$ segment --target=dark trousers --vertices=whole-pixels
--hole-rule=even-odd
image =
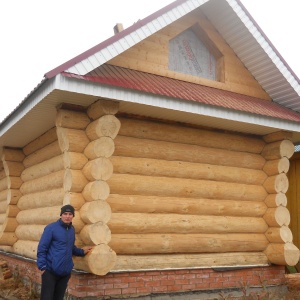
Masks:
[[[39,299],[44,300],[63,300],[67,286],[68,282],[70,278],[71,274],[62,277],[58,276],[56,276],[47,270],[42,274],[41,298]]]

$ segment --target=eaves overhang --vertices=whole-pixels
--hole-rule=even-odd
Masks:
[[[26,99],[0,126],[0,147],[23,147],[29,142],[36,138],[51,128],[55,126],[55,122],[58,104],[65,103],[86,107],[99,99],[112,99],[120,102],[120,112],[154,118],[186,123],[249,134],[263,135],[282,130],[293,132],[293,143],[300,143],[300,123],[288,120],[268,117],[263,117],[259,115],[224,108],[211,105],[164,96],[128,89],[90,82],[64,76],[59,74],[55,77],[44,81],[37,90]]]

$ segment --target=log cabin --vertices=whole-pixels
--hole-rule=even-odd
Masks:
[[[300,81],[275,48],[239,0],[178,0],[125,29],[117,23],[114,36],[46,73],[42,81],[0,125],[0,257],[38,284],[40,280],[35,263],[38,242],[46,225],[58,219],[60,207],[65,204],[72,204],[77,212],[74,221],[77,246],[92,245],[94,250],[84,258],[74,258],[75,267],[67,292],[74,297],[118,297],[128,298],[151,294],[192,293],[236,289],[245,281],[251,287],[284,285],[285,266],[295,266],[299,260],[299,243],[293,242],[298,229],[292,226],[293,204],[289,202],[290,163],[300,139]]]

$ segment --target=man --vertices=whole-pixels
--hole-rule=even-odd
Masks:
[[[46,226],[39,243],[37,251],[37,265],[42,275],[41,300],[63,300],[67,286],[74,264],[72,259],[72,255],[81,256],[85,256],[93,247],[85,247],[81,249],[75,246],[75,231],[72,224],[72,220],[75,214],[74,207],[70,205],[66,205],[61,208],[60,219]]]

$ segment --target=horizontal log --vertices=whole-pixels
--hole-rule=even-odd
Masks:
[[[21,186],[23,182],[20,177],[14,177],[10,176],[5,178],[4,178],[0,180],[0,191],[3,191],[7,189],[19,189]]]
[[[119,108],[119,102],[110,100],[102,99],[93,103],[88,107],[87,111],[87,115],[93,120],[95,120],[105,115],[114,115],[118,112]]]
[[[56,188],[58,189],[54,189],[32,193],[31,193],[21,196],[18,202],[17,206],[18,206],[20,210],[26,210],[45,207],[60,206],[64,205],[63,204],[63,200],[65,193],[63,189],[64,188]]]
[[[80,209],[85,202],[85,200],[82,194],[83,193],[66,192],[63,199],[63,205],[67,205],[68,204],[72,205],[75,209],[76,210],[80,210]]]
[[[66,152],[58,156],[54,157],[32,166],[25,169],[22,173],[21,178],[24,182],[44,176],[48,174],[69,168],[77,170],[81,170],[88,160],[83,153],[70,152]]]
[[[3,178],[7,178],[5,177],[7,176],[3,166],[3,162],[1,162],[0,178],[1,181]]]
[[[64,173],[64,178],[63,185],[65,192],[75,192],[77,193],[82,192],[86,185],[87,185],[88,181],[81,170],[76,170],[66,169]]]
[[[23,149],[18,149],[5,147],[2,149],[2,153],[1,157],[2,161],[8,161],[21,162],[24,160],[25,156],[22,150]]]
[[[285,194],[283,193],[277,193],[275,194],[270,194],[266,197],[265,201],[265,205],[266,203],[267,207],[287,206],[287,198]]]
[[[116,260],[116,254],[109,246],[105,244],[101,244],[93,247],[92,251],[87,254],[86,256],[82,257],[73,257],[75,268],[97,275],[104,275],[108,273],[112,269],[115,264]]]
[[[274,264],[281,265],[295,266],[299,261],[299,250],[294,244],[290,243],[273,243],[269,244],[264,252],[266,255],[269,261]]]
[[[0,201],[6,201],[8,205],[9,204],[16,204],[21,196],[22,195],[19,189],[5,189],[0,192]]]
[[[261,266],[268,266],[268,261],[266,255],[261,252],[234,252],[232,253],[219,253],[197,254],[173,254],[141,255],[118,255],[116,263],[111,271],[117,272],[126,271],[135,271],[158,270],[164,270],[188,268],[211,268],[224,267]]]
[[[115,139],[115,149],[114,156],[120,156],[142,158],[148,158],[175,161],[181,161],[217,165],[254,169],[258,170],[262,170],[266,160],[260,155],[251,153],[232,151],[224,149],[209,148],[196,145],[182,144],[162,141],[150,140],[121,136],[117,136]]]
[[[0,214],[5,214],[6,213],[7,205],[8,207],[7,202],[6,200],[2,200],[1,202],[0,200]]]
[[[24,170],[24,166],[22,162],[7,161],[3,161],[3,164],[6,175],[9,176],[20,177],[23,170]]]
[[[291,158],[295,150],[294,145],[290,140],[281,140],[283,141],[278,141],[267,144],[266,145],[262,151],[262,155],[266,160],[270,160],[279,159],[283,157]]]
[[[86,133],[90,140],[95,140],[103,136],[109,137],[113,139],[116,137],[119,131],[121,125],[119,120],[113,115],[105,115],[89,124],[86,129]]]
[[[264,136],[263,137],[263,138],[266,143],[270,143],[285,140],[292,140],[293,133],[292,132],[284,131],[278,131],[276,132],[275,132],[268,134]]]
[[[180,234],[187,233],[210,233],[214,234],[219,233],[265,233],[268,227],[265,221],[261,218],[239,217],[217,216],[207,216],[191,215],[169,214],[156,214],[134,213],[113,213],[108,223],[109,228],[113,234],[137,234],[160,233],[160,234],[167,233],[176,233]]]
[[[15,217],[17,217],[15,216],[19,213],[20,209],[16,206],[18,205],[14,205],[10,204],[8,205],[7,206],[6,213],[6,217],[10,218]]]
[[[2,225],[2,230],[5,232],[15,232],[16,228],[17,228],[18,224],[15,217],[10,217],[6,216],[4,221]]]
[[[264,234],[112,234],[112,238],[109,245],[118,255],[123,254],[141,254],[186,253],[213,253],[236,252],[257,252],[265,250],[268,245],[268,241]]]
[[[109,185],[111,193],[127,195],[131,194],[140,195],[146,195],[174,197],[202,198],[219,199],[224,199],[256,201],[262,201],[266,198],[267,194],[265,190],[262,186],[258,186],[234,183],[219,182],[204,180],[183,179],[175,178],[134,175],[122,174],[114,174],[107,182]]]
[[[17,238],[15,232],[7,232],[3,231],[1,232],[0,233],[0,245],[3,246],[13,246],[17,240]]]
[[[96,201],[87,202],[81,207],[80,212],[81,219],[87,224],[91,224],[101,222],[106,223],[110,220],[111,216],[111,210],[110,206],[106,201],[100,200],[94,200]]]
[[[259,154],[265,145],[263,140],[243,135],[223,133],[220,132],[194,128],[170,124],[126,118],[119,118],[122,125],[120,129],[119,135],[125,136],[129,136],[142,139],[148,139],[187,144],[196,145],[213,148],[226,149],[231,151],[250,152]]]
[[[55,141],[48,145],[32,153],[25,158],[23,162],[25,169],[42,162],[46,160],[48,160],[61,154],[62,153],[59,147],[58,141],[56,139]]]
[[[90,120],[88,116],[85,112],[76,111],[63,109],[59,109],[56,116],[56,126],[74,129],[85,129],[90,122]]]
[[[292,243],[293,239],[293,235],[289,227],[287,226],[283,226],[281,227],[269,227],[265,234],[270,243],[288,243],[286,242]]]
[[[282,173],[287,173],[289,169],[290,165],[289,159],[287,157],[283,157],[279,159],[266,161],[265,166],[264,164],[263,171],[269,176],[276,175]]]
[[[288,226],[290,223],[290,214],[287,208],[282,206],[278,206],[280,207],[272,208],[268,208],[263,218],[264,218],[267,223],[270,227],[275,227]]]
[[[56,172],[50,173],[42,177],[37,178],[23,183],[20,189],[21,193],[24,195],[39,192],[44,192],[42,191],[57,189],[63,187],[65,174],[65,170],[61,170]]]
[[[83,242],[87,245],[96,245],[103,244],[101,243],[107,244],[110,242],[111,238],[111,232],[108,226],[102,222],[97,222],[97,223],[85,225],[81,231],[80,233],[80,237]]]
[[[22,240],[31,241],[39,241],[41,237],[43,232],[46,225],[31,224],[28,224],[24,225],[20,225],[16,228],[15,233],[18,239]]]
[[[268,208],[263,201],[246,201],[222,200],[186,198],[152,196],[136,195],[128,195],[110,194],[107,201],[111,207],[113,213],[123,212],[142,213],[160,213],[189,214],[206,215],[229,216],[262,217]]]
[[[38,241],[31,241],[23,240],[19,240],[15,242],[13,246],[14,253],[20,255],[20,256],[24,256],[32,259],[36,259],[37,253]]]
[[[43,148],[56,141],[57,141],[56,127],[54,127],[52,128],[40,136],[36,139],[32,141],[24,147],[23,146],[23,151],[26,156],[28,156],[33,153]]]
[[[82,153],[89,142],[89,140],[84,130],[71,129],[67,128],[57,127],[57,132],[58,140],[61,151],[62,152],[68,151],[69,152],[75,152]]]
[[[82,171],[86,178],[90,181],[101,180],[105,181],[111,177],[113,173],[113,167],[112,163],[109,158],[102,157],[101,158],[97,158],[89,161],[84,167]]]
[[[110,189],[108,184],[106,181],[98,180],[97,181],[89,182],[84,188],[82,192],[82,194],[85,200],[87,201],[102,200],[106,200],[110,193]]]
[[[218,181],[252,184],[260,184],[265,181],[267,175],[261,170],[255,170],[244,168],[223,166],[179,161],[170,161],[155,159],[114,156],[110,158],[113,165],[114,173],[136,174],[143,175],[175,177],[181,178],[198,179],[204,179]]]
[[[84,154],[90,159],[94,159],[98,157],[104,157],[109,158],[114,152],[115,148],[114,141],[111,137],[106,137],[104,136],[90,142],[87,146],[84,151]]]
[[[287,175],[283,173],[280,174],[268,177],[263,184],[263,185],[268,193],[270,194],[281,193],[286,193],[288,189],[289,185],[289,183]]]

